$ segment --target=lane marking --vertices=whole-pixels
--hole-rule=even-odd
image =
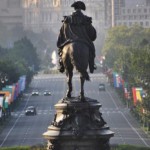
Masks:
[[[18,117],[11,128],[10,129],[8,133],[6,135],[4,139],[0,145],[1,148],[5,142],[12,131],[15,127],[22,115],[21,115],[24,111],[27,106],[31,96],[30,94],[29,96],[22,111],[20,112],[22,112]],[[36,88],[38,83],[38,82],[36,82],[35,85]]]
[[[125,144],[125,140],[124,139],[120,133],[119,130],[116,130],[118,135],[120,138],[123,144]],[[107,114],[109,118],[109,119],[114,126],[114,123],[111,118],[109,114],[111,113],[107,113]],[[115,129],[116,129],[116,128],[115,127]]]
[[[140,139],[145,145],[145,146],[150,147],[150,144],[149,146],[146,142],[141,136],[138,132],[128,120],[124,114],[122,113],[124,112],[120,112],[123,117],[131,128],[138,136]],[[111,99],[114,104],[116,108],[116,109],[120,109],[119,108],[116,103],[114,99],[108,90],[107,91],[108,93],[111,98]]]
[[[10,129],[8,133],[6,135],[3,141],[0,146],[1,148],[5,142],[12,131],[15,127],[22,115],[20,114],[13,125]],[[31,96],[29,96],[25,105],[22,111],[23,112],[26,107]]]
[[[145,145],[145,146],[150,147],[150,144],[149,146],[143,138],[142,138],[138,132],[132,125],[128,120],[125,115],[121,112],[122,115],[127,122],[128,124],[132,129],[138,136],[142,141]]]
[[[116,108],[116,109],[120,109],[119,108],[116,103],[114,99],[108,90],[106,89],[107,92],[111,98],[112,101]]]

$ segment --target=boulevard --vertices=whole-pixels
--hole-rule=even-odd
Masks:
[[[21,101],[18,108],[12,112],[11,119],[5,127],[0,133],[0,147],[22,146],[26,146],[26,145],[30,146],[40,144],[44,144],[47,142],[42,135],[47,129],[53,119],[55,112],[54,105],[65,96],[67,88],[66,80],[66,76],[61,74],[51,74],[47,75],[39,74],[33,78],[28,90],[24,93],[24,97]],[[138,145],[148,147],[150,147],[150,139],[142,129],[137,121],[132,115],[129,108],[123,104],[117,95],[114,89],[109,84],[105,75],[98,73],[96,74],[90,74],[91,81],[85,83],[85,96],[91,98],[98,100],[102,105],[100,111],[102,114],[102,116],[110,128],[115,134],[110,140],[110,144],[125,144]],[[79,76],[75,74],[73,78],[73,96],[78,96],[79,92],[80,86]],[[37,111],[37,115],[33,116],[25,116],[25,110],[27,106],[35,106]],[[106,87],[106,91],[99,91],[98,87],[100,83],[104,83]],[[34,89],[39,91],[39,96],[32,96],[31,94]],[[43,94],[45,90],[51,91],[51,96],[44,96]]]

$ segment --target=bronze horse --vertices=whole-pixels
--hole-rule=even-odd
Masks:
[[[72,89],[72,85],[73,69],[76,68],[76,69],[80,74],[80,94],[79,96],[81,101],[83,101],[85,100],[84,91],[84,84],[85,80],[90,80],[90,78],[87,71],[88,66],[89,62],[89,47],[83,42],[78,41],[70,43],[69,43],[63,47],[62,52],[62,60],[65,68],[67,79],[68,89],[66,94],[67,98],[71,98]]]

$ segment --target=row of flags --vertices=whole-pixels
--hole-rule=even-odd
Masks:
[[[139,102],[142,102],[142,100],[146,93],[144,91],[142,87],[132,87],[132,91],[129,91],[129,87],[128,83],[123,80],[121,76],[121,74],[120,76],[117,72],[113,72],[113,84],[115,88],[123,88],[125,98],[129,100],[129,98],[130,100],[132,95],[133,100],[133,104],[136,105],[138,101]]]
[[[26,84],[26,76],[24,75],[20,77],[17,83],[15,83],[12,85],[6,85],[5,88],[4,86],[0,92],[0,119],[2,116],[2,110],[6,110],[9,106],[11,104],[18,98],[19,94],[25,90]]]

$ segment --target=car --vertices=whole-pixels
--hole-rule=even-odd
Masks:
[[[51,92],[47,90],[45,90],[43,94],[45,95],[43,96],[47,96],[51,95]]]
[[[32,96],[36,96],[40,94],[39,93],[38,91],[32,91]]]
[[[99,85],[99,91],[105,91],[105,84],[101,83]]]
[[[36,115],[36,108],[33,106],[28,106],[25,111],[25,115]]]

